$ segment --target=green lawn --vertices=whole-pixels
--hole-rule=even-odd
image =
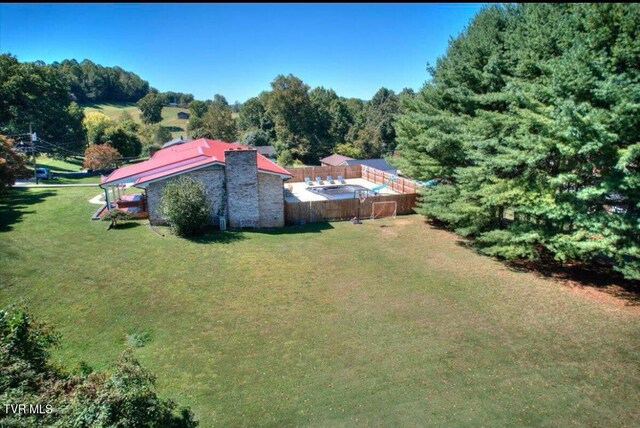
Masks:
[[[39,184],[97,184],[101,181],[99,176],[77,177],[70,177],[58,175],[51,179],[50,180],[42,179],[39,180]]]
[[[119,119],[123,111],[128,111],[136,122],[141,123],[140,115],[140,111],[134,103],[106,103],[102,104],[91,104],[83,105],[85,112],[98,111],[115,120]],[[163,107],[162,112],[162,120],[159,124],[170,129],[174,138],[181,136],[187,137],[187,126],[188,120],[177,118],[177,113],[181,111],[188,112],[188,108],[174,107]]]
[[[39,184],[90,184],[92,183],[99,184],[100,176],[82,177],[67,176],[63,174],[57,174],[55,173],[77,172],[82,170],[82,160],[72,157],[63,160],[50,157],[44,154],[37,157],[36,161],[37,167],[45,167],[50,169],[54,176],[55,177],[49,180],[45,179],[40,179]],[[27,166],[33,173],[32,163],[28,161]]]
[[[634,308],[606,304],[529,273],[510,271],[501,264],[461,246],[454,235],[428,226],[419,215],[364,222],[363,226],[342,222],[285,228],[280,230],[215,233],[194,241],[156,234],[142,221],[123,229],[106,231],[106,223],[88,220],[97,207],[87,202],[98,189],[68,188],[64,189],[13,189],[0,200],[0,304],[23,301],[41,318],[57,326],[63,337],[62,347],[54,352],[55,360],[75,366],[82,360],[101,369],[124,349],[126,333],[150,333],[151,341],[134,352],[157,376],[160,393],[192,408],[203,426],[371,426],[637,426],[640,415],[640,316]]]
[[[71,157],[63,160],[50,157],[45,154],[36,157],[36,162],[38,167],[44,167],[48,168],[53,172],[77,172],[82,170],[82,159]],[[31,158],[29,158],[28,167],[32,167]]]

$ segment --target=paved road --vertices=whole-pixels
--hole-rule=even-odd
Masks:
[[[98,187],[98,183],[90,184],[38,184],[26,182],[17,182],[11,187],[18,187],[41,188],[45,188],[66,187]]]

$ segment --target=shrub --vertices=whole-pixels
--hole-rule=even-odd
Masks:
[[[0,193],[6,188],[12,186],[15,182],[16,178],[26,175],[28,172],[25,165],[26,161],[25,157],[14,149],[14,144],[12,140],[0,134]]]
[[[106,213],[102,218],[103,221],[111,221],[110,227],[114,227],[117,226],[118,222],[127,221],[132,219],[131,215],[124,211],[116,209],[112,209]]]
[[[293,164],[293,158],[290,151],[285,149],[281,152],[280,153],[277,158],[277,164],[278,164],[284,167],[289,166]]]
[[[151,334],[147,330],[142,332],[135,332],[131,334],[127,334],[125,338],[125,343],[132,347],[142,347],[151,340]]]
[[[121,157],[119,151],[107,144],[90,144],[85,151],[84,158],[83,167],[89,169],[94,170],[107,169],[112,167],[116,167]]]
[[[173,232],[177,235],[182,236],[194,236],[202,233],[208,222],[211,215],[211,211],[210,204],[203,183],[189,177],[183,176],[169,182],[166,186],[161,197],[160,210],[163,216],[170,224]]]
[[[56,411],[26,414],[6,412],[0,413],[0,426],[23,427],[159,427],[192,428],[199,425],[188,408],[179,408],[173,400],[160,398],[155,385],[155,376],[138,363],[131,349],[127,349],[118,359],[113,367],[106,371],[95,372],[85,363],[81,363],[79,373],[70,372],[58,364],[51,364],[49,349],[59,343],[59,336],[51,327],[36,320],[22,308],[13,307],[0,311],[0,401],[7,403],[46,404]]]

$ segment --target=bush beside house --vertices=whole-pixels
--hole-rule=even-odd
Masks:
[[[210,204],[207,197],[205,187],[201,181],[185,176],[181,176],[167,183],[164,189],[160,204],[160,210],[169,223],[173,232],[180,236],[192,236],[200,234],[203,232],[211,215]]]

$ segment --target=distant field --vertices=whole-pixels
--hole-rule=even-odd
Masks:
[[[83,105],[86,112],[97,111],[102,113],[115,120],[119,118],[123,111],[127,111],[137,123],[142,123],[140,116],[140,111],[134,103],[105,103],[103,104],[91,104]],[[161,125],[170,129],[174,138],[181,136],[181,135],[186,137],[188,120],[177,118],[177,113],[181,111],[188,112],[188,108],[172,107],[163,107]]]

